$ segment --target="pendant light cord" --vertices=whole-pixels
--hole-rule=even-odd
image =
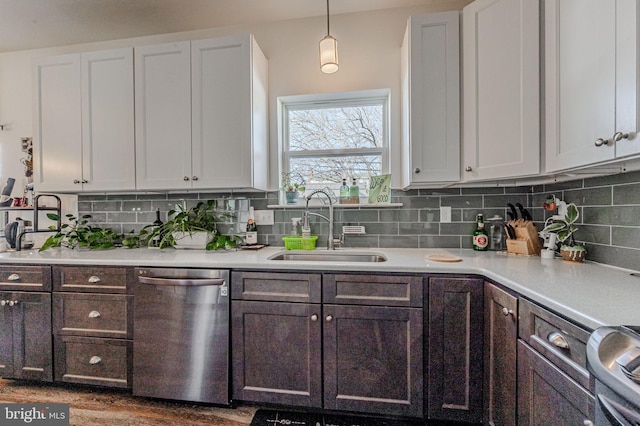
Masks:
[[[329,0],[327,0],[327,35],[330,35],[329,18]]]

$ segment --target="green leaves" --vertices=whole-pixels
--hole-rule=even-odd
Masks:
[[[53,247],[82,248],[87,248],[101,250],[112,248],[122,240],[123,236],[110,229],[97,227],[89,225],[89,220],[92,215],[84,215],[78,218],[72,214],[67,214],[66,217],[70,223],[65,223],[61,225],[61,229],[55,234],[48,237],[39,250],[40,252]],[[59,217],[57,214],[50,213],[46,216],[52,220],[57,221]],[[55,230],[56,226],[50,226],[49,229]]]

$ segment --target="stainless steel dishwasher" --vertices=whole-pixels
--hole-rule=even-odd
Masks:
[[[136,268],[137,281],[134,287],[133,395],[226,405],[230,403],[229,392],[229,301],[228,290],[229,270],[155,268]]]

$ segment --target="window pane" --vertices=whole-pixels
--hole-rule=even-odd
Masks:
[[[289,110],[289,151],[352,149],[357,148],[378,148],[384,145],[383,131],[383,105],[367,105],[366,106],[313,109],[295,109]]]
[[[328,187],[334,190],[338,190],[344,177],[350,186],[352,182],[352,178],[356,178],[359,186],[361,196],[367,196],[368,192],[370,176],[375,175],[380,175],[382,172],[382,156],[378,154],[371,155],[332,156],[312,157],[307,157],[303,158],[295,157],[290,158],[290,170],[304,178],[307,191]]]

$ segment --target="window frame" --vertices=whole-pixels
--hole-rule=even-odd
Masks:
[[[297,157],[301,158],[318,157],[369,155],[381,155],[381,174],[388,174],[390,169],[390,89],[376,89],[372,90],[285,96],[277,97],[278,109],[278,176],[290,171],[290,159]],[[368,105],[379,105],[383,107],[382,115],[383,119],[382,128],[382,146],[378,148],[354,148],[344,149],[292,151],[288,149],[289,139],[289,110],[311,108],[316,109],[364,106]]]

